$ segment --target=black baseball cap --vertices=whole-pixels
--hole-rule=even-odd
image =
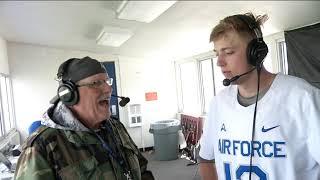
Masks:
[[[97,60],[87,56],[81,59],[77,58],[73,58],[69,59],[61,64],[58,69],[57,78],[60,84],[64,81],[70,81],[74,83],[77,83],[78,81],[93,75],[101,73],[106,73],[106,70],[103,64]],[[55,103],[59,100],[59,96],[57,95],[52,99],[51,98],[50,103],[54,104]]]

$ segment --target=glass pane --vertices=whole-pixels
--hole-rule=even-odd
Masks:
[[[7,121],[6,121],[8,118],[8,104],[7,100],[6,83],[5,78],[6,77],[2,76],[0,78],[0,97],[1,103],[0,101],[1,110],[0,110],[2,114],[1,115],[1,125],[2,133],[5,133],[6,131]]]
[[[6,120],[6,125],[7,123],[6,130],[8,131],[12,128],[14,128],[14,120],[15,122],[14,116],[13,99],[12,95],[11,91],[12,93],[10,78],[8,77],[6,77],[6,84],[7,94],[8,110],[8,114],[9,118],[7,119]]]
[[[200,108],[198,98],[198,94],[197,90],[198,86],[196,64],[195,62],[185,62],[187,63],[180,64],[181,82],[183,108],[183,112],[190,113],[198,113],[200,112]]]
[[[12,128],[14,128],[14,115],[13,106],[13,102],[12,98],[10,81],[9,77],[6,77],[2,75],[0,75],[0,103],[1,101],[0,108],[0,115],[1,119],[0,123],[1,127],[1,132],[2,134],[6,133]]]
[[[139,105],[137,104],[135,108],[136,111],[134,112],[137,114],[141,114],[141,105]]]
[[[132,124],[136,123],[136,117],[131,117],[131,122]]]
[[[214,88],[213,84],[214,82],[213,78],[212,65],[212,61],[211,59],[207,59],[207,60],[200,61],[201,71],[203,87],[203,92],[204,98],[203,96],[204,102],[204,114],[207,111],[210,101],[214,95]]]
[[[284,74],[288,74],[288,69],[287,56],[287,52],[286,45],[285,41],[280,41],[282,42],[278,42],[277,47],[278,45],[279,55],[279,63],[280,71]]]
[[[130,105],[130,114],[135,114],[135,105]]]

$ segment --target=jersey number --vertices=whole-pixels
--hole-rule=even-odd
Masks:
[[[237,169],[235,173],[236,173],[236,179],[241,179],[241,176],[244,174],[242,173],[248,172],[249,174],[250,170],[250,166],[246,165],[240,165],[238,169]],[[261,180],[267,180],[266,175],[258,166],[252,166],[252,173],[255,173],[260,179]],[[230,164],[228,163],[224,163],[225,174],[226,180],[231,180]]]

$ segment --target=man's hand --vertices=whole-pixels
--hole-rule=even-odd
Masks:
[[[144,180],[154,180],[154,177],[151,171],[145,170],[147,171],[143,171],[145,172],[141,175],[141,179]]]
[[[200,162],[199,166],[200,168],[200,174],[202,178],[202,180],[218,180],[218,178],[215,165],[213,162]]]

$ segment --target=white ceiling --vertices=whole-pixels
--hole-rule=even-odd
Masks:
[[[10,42],[21,42],[60,48],[64,48],[89,51],[99,53],[137,57],[158,58],[167,58],[174,59],[199,54],[210,50],[211,46],[208,42],[209,35],[211,30],[223,17],[237,13],[244,13],[250,11],[256,14],[269,14],[269,19],[265,25],[263,30],[266,35],[315,23],[320,21],[320,1],[201,1],[178,1],[170,8],[156,19],[150,23],[145,23],[116,19],[115,10],[120,1],[79,1],[75,2],[69,1],[54,2],[44,1],[22,1],[18,2],[6,1],[0,1],[0,36]],[[121,46],[119,48],[98,46],[95,41],[103,26],[114,26],[122,28],[126,28],[134,32],[133,36]]]

